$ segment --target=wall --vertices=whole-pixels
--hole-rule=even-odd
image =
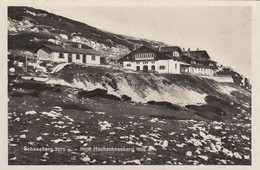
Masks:
[[[230,76],[199,76],[201,77],[214,80],[218,82],[225,82],[234,83],[233,78]]]
[[[169,67],[170,65],[169,69],[169,73],[180,74],[180,62],[172,60],[169,60]]]
[[[53,52],[50,54],[49,54],[45,51],[41,49],[37,51],[37,58],[40,60],[49,60],[55,62],[68,62],[68,57],[69,53],[63,53],[64,57],[65,58],[59,58],[59,52]],[[92,56],[90,55],[86,55],[86,64],[100,64],[100,56],[95,56],[95,60],[92,60]],[[80,55],[80,59],[76,59],[76,54],[72,54],[72,63],[81,64],[83,64],[83,56],[82,54],[78,54]]]
[[[51,54],[50,54],[45,51],[41,49],[40,48],[37,52],[37,58],[40,60],[51,60]]]
[[[200,68],[190,67],[189,70],[190,74],[197,75],[208,75],[212,76],[214,73],[214,71],[212,69],[208,68]]]
[[[170,60],[160,60],[156,61],[156,71],[159,73],[169,73],[170,69],[169,64]],[[160,66],[165,66],[165,69],[160,69]]]
[[[100,64],[100,56],[95,56],[95,60],[92,60],[92,56],[90,55],[86,55],[87,60],[86,58],[87,62],[87,64]]]
[[[133,70],[137,70],[136,66],[140,66],[140,71],[143,71],[144,64],[148,66],[148,70],[152,70],[152,66],[154,65],[155,67],[155,71],[157,71],[159,73],[167,73],[180,74],[180,63],[178,61],[170,60],[160,60],[156,61],[142,61],[138,62],[124,61],[123,63],[123,67],[127,69]],[[160,66],[164,66],[164,69],[160,69]],[[175,69],[175,63],[177,67]],[[130,64],[130,66],[126,66],[129,64]]]
[[[52,61],[55,62],[68,62],[68,53],[63,53],[64,57],[65,58],[59,58],[59,52],[53,52],[52,55]]]

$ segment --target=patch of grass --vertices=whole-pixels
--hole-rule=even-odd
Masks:
[[[118,97],[110,94],[107,94],[107,90],[99,89],[94,89],[96,90],[89,91],[85,91],[83,90],[78,93],[79,97],[82,98],[90,98],[99,97],[106,98],[108,99],[121,101],[121,98]]]
[[[86,107],[78,104],[69,104],[63,103],[65,104],[61,104],[60,106],[62,109],[73,110],[84,111],[88,111],[90,110]]]
[[[150,115],[152,116],[148,116],[154,118],[167,119],[171,119],[175,120],[179,119],[175,116],[171,115],[172,116],[164,115]]]
[[[208,105],[199,105],[201,106],[195,105],[187,105],[186,107],[193,110],[201,112],[210,112],[214,113],[218,115],[226,115],[226,112],[224,111],[219,107]]]
[[[29,81],[24,81],[16,82],[12,84],[11,88],[19,88],[27,90],[32,90],[41,92],[46,90],[50,90],[56,92],[61,92],[60,86],[58,85],[51,85],[40,82],[39,82],[32,80],[27,80]]]
[[[36,97],[40,95],[41,92],[40,91],[32,90],[28,90],[24,91],[11,91],[9,95],[15,97],[24,97],[26,95],[32,96]]]
[[[163,106],[174,110],[179,110],[182,108],[179,106],[173,105],[172,103],[168,102],[161,102],[153,101],[149,101],[146,103],[153,105]]]

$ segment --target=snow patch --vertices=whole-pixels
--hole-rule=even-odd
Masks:
[[[134,160],[130,160],[122,163],[124,164],[135,163],[133,164],[141,165],[141,164],[140,160],[136,160],[138,159]]]
[[[101,122],[103,121],[101,121],[97,124],[99,124],[100,128],[101,131],[105,130],[109,130],[112,126],[110,125],[112,124],[106,121]]]
[[[61,70],[67,65],[69,64],[67,63],[63,63],[59,64],[53,68],[52,72],[50,73],[55,73]]]
[[[33,115],[38,113],[35,111],[28,111],[24,113],[26,114],[24,115]]]

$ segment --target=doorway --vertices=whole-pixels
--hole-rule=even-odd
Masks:
[[[149,66],[145,65],[143,67],[143,72],[148,72],[148,67]]]
[[[86,63],[86,55],[83,55],[83,59],[82,57],[83,60],[83,63]]]
[[[68,61],[69,63],[72,62],[72,54],[69,54],[68,57]]]

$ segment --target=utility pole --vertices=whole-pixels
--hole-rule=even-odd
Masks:
[[[26,57],[26,61],[25,65],[26,69],[26,73],[28,71],[27,68],[27,55],[25,55]]]

